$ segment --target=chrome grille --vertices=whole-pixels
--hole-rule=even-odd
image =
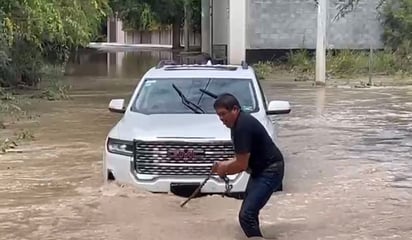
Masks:
[[[134,141],[134,159],[135,169],[138,174],[167,175],[207,175],[209,172],[212,165],[215,161],[220,161],[230,159],[234,154],[233,146],[230,141],[218,142],[194,142],[172,141]]]

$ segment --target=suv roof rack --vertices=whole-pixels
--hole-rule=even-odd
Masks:
[[[176,65],[178,64],[174,61],[172,60],[160,60],[156,67],[158,69],[159,69],[165,66],[166,65]]]
[[[221,70],[232,70],[232,71],[237,69],[237,67],[228,65],[229,66],[221,65],[214,65],[211,60],[212,59],[208,59],[206,63],[202,64],[179,64],[177,63],[173,60],[160,60],[155,69],[159,69],[165,67],[166,65],[170,66],[165,68],[165,70],[176,70],[181,69],[181,70],[185,69],[196,68],[210,69]],[[241,67],[246,70],[249,67],[246,61],[242,60],[241,63]]]
[[[163,69],[167,71],[176,70],[221,70],[232,71],[236,71],[238,67],[234,66],[215,65],[177,65],[173,66],[168,66]]]
[[[248,69],[248,65],[245,60],[242,60],[241,63],[242,69]]]

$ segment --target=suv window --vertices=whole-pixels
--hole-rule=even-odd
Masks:
[[[177,113],[193,113],[193,111],[184,106],[180,97],[172,85],[173,83],[184,94],[187,99],[198,105],[208,114],[215,114],[213,106],[215,99],[199,90],[204,89],[214,94],[218,95],[222,93],[231,93],[237,97],[244,111],[249,112],[255,112],[259,110],[252,80],[248,79],[218,78],[163,78],[159,79],[149,78],[144,80],[142,86],[133,103],[132,111],[146,114]]]

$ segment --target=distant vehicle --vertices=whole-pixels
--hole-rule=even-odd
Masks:
[[[289,101],[274,101],[268,102],[252,67],[243,62],[241,65],[212,65],[211,63],[195,65],[179,65],[162,61],[158,65],[147,71],[137,85],[127,106],[124,99],[112,99],[109,105],[109,111],[124,114],[107,135],[103,157],[104,178],[108,181],[115,180],[120,183],[136,185],[151,192],[175,193],[184,188],[194,190],[204,179],[209,174],[212,164],[216,161],[226,160],[233,157],[234,153],[229,129],[225,127],[216,114],[213,105],[216,95],[226,92],[234,94],[239,100],[243,110],[250,113],[264,125],[275,143],[277,139],[276,126],[269,117],[271,115],[286,114],[291,111]],[[242,198],[249,176],[246,172],[228,176],[233,187],[231,191],[232,196]],[[217,176],[206,182],[200,193],[211,194],[225,192],[225,182]]]

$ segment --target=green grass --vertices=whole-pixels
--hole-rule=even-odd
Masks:
[[[370,70],[373,75],[401,75],[403,76],[412,74],[412,61],[407,58],[403,58],[387,51],[374,51],[371,56],[369,51],[343,50],[339,51],[328,51],[326,58],[326,67],[328,76],[339,79],[340,78],[344,78],[360,76],[367,76]],[[285,62],[260,62],[254,65],[258,76],[264,76],[261,78],[266,79],[276,69],[285,69],[294,74],[299,78],[302,78],[309,79],[314,77],[316,61],[314,54],[310,54],[308,50],[302,49],[288,54]]]

